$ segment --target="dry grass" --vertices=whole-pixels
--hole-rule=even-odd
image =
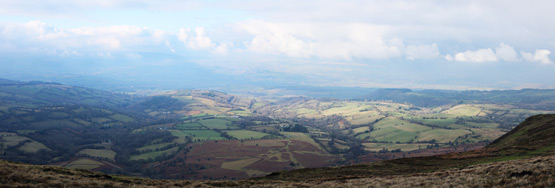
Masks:
[[[235,181],[222,180],[212,181],[159,180],[122,176],[116,176],[82,170],[74,170],[50,166],[39,166],[0,161],[0,187],[551,187],[555,186],[555,155],[516,160],[475,165],[460,169],[450,169],[427,173],[416,173],[407,175],[379,176],[361,178],[345,176],[341,177],[315,179],[300,181],[266,180],[268,179],[256,180],[252,179]]]
[[[412,187],[551,187],[555,186],[555,155],[538,157],[529,159],[508,161],[470,166],[462,169],[454,169],[446,170],[430,173],[415,174],[403,176],[391,176],[344,180],[325,181],[317,183],[316,187]]]

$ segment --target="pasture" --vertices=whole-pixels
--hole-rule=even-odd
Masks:
[[[179,148],[180,147],[174,147],[165,150],[159,151],[150,152],[137,155],[134,155],[130,156],[130,160],[145,160],[154,159],[159,156],[167,156],[172,155],[178,152]]]
[[[192,122],[194,123],[187,123],[177,124],[175,127],[175,128],[180,129],[189,129],[193,130],[206,129],[203,125],[197,122]]]
[[[183,137],[183,135],[192,137],[192,140],[195,141],[214,140],[225,140],[226,138],[221,137],[221,134],[215,131],[211,130],[181,130],[182,134],[177,135],[175,136],[182,137]]]
[[[73,161],[68,164],[67,164],[63,166],[67,168],[78,169],[82,169],[91,170],[100,167],[104,165],[105,164],[94,160],[93,160],[85,158],[80,158],[80,159]]]
[[[35,141],[30,141],[32,142],[27,142],[21,146],[19,147],[19,151],[20,150],[27,153],[36,153],[41,150],[51,150],[43,144]]]
[[[225,131],[227,134],[240,140],[249,139],[261,139],[262,137],[270,135],[270,134],[258,132],[247,130],[234,130],[232,131]]]
[[[115,161],[116,152],[112,150],[108,149],[82,149],[84,150],[80,150],[76,155],[78,156],[83,155],[91,157],[109,159],[107,160]]]
[[[462,136],[473,133],[467,130],[459,129],[452,130],[444,129],[435,129],[426,131],[418,134],[418,138],[416,140],[420,142],[425,141],[429,141],[434,140],[438,143],[447,143],[450,141],[454,141],[460,136]]]
[[[210,129],[226,129],[237,128],[232,126],[231,125],[231,121],[223,119],[206,119],[198,122],[199,123]]]
[[[457,115],[468,116],[476,116],[483,110],[479,107],[474,105],[468,105],[464,104],[462,105],[458,105],[451,108],[442,112],[441,113]]]
[[[409,142],[415,138],[419,132],[426,131],[432,128],[416,124],[393,117],[387,117],[377,122],[374,126],[374,130],[369,133],[362,134],[358,136],[358,138],[365,139],[380,141],[389,142],[399,142],[404,143]]]
[[[362,143],[362,145],[366,148],[363,148],[367,151],[377,152],[383,150],[384,148],[390,151],[398,149],[401,149],[401,151],[412,151],[425,148],[430,144],[404,144],[384,143]]]
[[[110,117],[110,118],[121,122],[126,123],[134,121],[134,119],[128,116],[121,114],[115,114],[108,117]]]
[[[160,149],[172,144],[173,143],[161,143],[157,144],[155,144],[147,145],[136,149],[141,152],[149,150],[153,151],[160,150]]]

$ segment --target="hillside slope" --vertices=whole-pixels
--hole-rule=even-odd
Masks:
[[[265,179],[301,181],[317,181],[328,178],[361,178],[378,176],[399,175],[408,175],[408,174],[429,172],[454,168],[464,168],[476,164],[515,159],[520,159],[543,155],[555,155],[555,144],[553,134],[555,127],[555,114],[539,115],[530,117],[510,132],[498,139],[483,149],[466,152],[432,156],[426,157],[404,158],[357,165],[325,168],[309,169],[303,169],[291,171],[274,173],[260,179]]]
[[[541,149],[546,150],[552,149],[555,145],[555,115],[551,114],[547,114],[543,115],[539,115],[533,116],[529,118],[506,134],[502,136],[487,146],[487,148],[493,148],[498,149],[505,153],[510,154]]]
[[[225,181],[227,180],[207,181],[169,180],[158,180],[125,176],[106,175],[101,173],[50,166],[30,165],[5,161],[0,161],[0,186],[5,187],[551,187],[555,185],[555,179],[553,175],[555,171],[555,154],[524,159],[490,163],[474,165],[459,169],[455,168],[426,173],[415,173],[407,175],[399,175],[377,176],[358,178],[347,177],[325,178],[315,181],[255,180]]]
[[[304,186],[327,187],[432,187],[450,187],[454,186],[471,187],[551,187],[555,185],[555,149],[553,139],[553,130],[555,126],[555,115],[538,115],[529,118],[511,132],[495,141],[484,149],[468,152],[436,156],[391,160],[360,165],[326,168],[306,169],[275,173],[266,177],[235,181],[198,181],[156,180],[133,177],[109,175],[81,170],[72,170],[59,167],[30,165],[5,161],[0,161],[0,184],[10,187],[26,186],[31,187],[55,187],[60,186],[83,187],[97,187],[101,186],[120,187],[174,187],[178,186],[227,187],[233,186],[246,187],[299,187]],[[537,144],[537,146],[524,147],[531,144]]]

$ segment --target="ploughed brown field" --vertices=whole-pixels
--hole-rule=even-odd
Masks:
[[[195,179],[205,179],[208,177],[212,177],[216,179],[241,179],[262,176],[278,171],[306,168],[325,167],[333,164],[340,159],[336,156],[328,154],[315,143],[303,140],[291,139],[270,139],[266,140],[231,140],[209,141],[189,145],[189,153],[181,152],[173,158],[163,163],[151,165],[155,168],[159,169],[166,173],[166,177]],[[184,170],[189,173],[183,173]]]

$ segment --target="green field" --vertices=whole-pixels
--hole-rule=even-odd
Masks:
[[[108,122],[113,121],[112,119],[101,117],[95,117],[97,118],[92,118],[92,121],[96,123],[104,123]]]
[[[361,112],[357,114],[352,115],[345,118],[353,125],[359,125],[368,124],[373,122],[384,117],[385,116],[378,115],[378,112],[374,111],[364,111],[366,112]]]
[[[470,116],[476,116],[480,113],[482,109],[476,106],[472,105],[457,105],[450,109],[444,111],[441,113],[457,115]]]
[[[496,128],[500,125],[497,123],[480,123],[470,122],[466,122],[466,125],[474,128]]]
[[[9,147],[18,145],[19,143],[25,141],[30,140],[32,140],[26,137],[16,135],[18,134],[7,132],[0,132],[0,141],[5,147]]]
[[[31,134],[37,132],[37,130],[16,130],[17,133],[23,135],[27,134]]]
[[[88,126],[92,123],[78,118],[74,118],[73,120],[72,118],[73,122],[75,122],[82,125]]]
[[[79,155],[84,155],[92,157],[104,158],[108,159],[112,161],[115,161],[115,158],[116,152],[112,150],[106,149],[83,149],[76,154]]]
[[[110,118],[118,121],[126,123],[134,121],[134,119],[128,116],[121,114],[113,114],[115,115],[111,115]]]
[[[34,122],[31,123],[31,125],[36,127],[39,128],[43,128],[60,127],[77,127],[80,125],[66,119],[63,120],[49,120]]]
[[[191,123],[177,124],[175,127],[178,129],[191,129],[195,130],[202,129],[206,129],[203,125],[197,122],[193,122],[195,123]]]
[[[163,148],[173,143],[159,143],[161,144],[157,144],[147,145],[136,149],[139,151],[151,150],[154,151],[158,149]]]
[[[19,147],[19,150],[23,151],[27,153],[35,153],[41,150],[51,150],[43,144],[35,141],[30,141],[32,142],[28,142],[23,145]]]
[[[186,137],[188,137],[190,136],[184,133],[180,130],[169,130],[172,135],[178,137],[178,138],[172,141],[175,143],[182,144],[187,143],[187,141]]]
[[[445,129],[439,129],[435,129],[426,131],[418,134],[418,141],[429,141],[433,139],[435,139],[437,143],[448,143],[449,141],[453,141],[457,139],[457,137],[472,133],[471,131],[460,129],[451,130]]]
[[[224,119],[205,119],[198,122],[210,129],[230,129],[230,126],[232,122]]]
[[[180,137],[173,142],[180,143],[186,143],[186,137],[191,137],[194,142],[198,141],[211,140],[225,140],[225,138],[221,137],[220,133],[217,132],[212,130],[170,130],[171,134],[175,136]]]
[[[471,130],[481,137],[481,138],[486,139],[490,141],[492,141],[498,138],[507,132],[503,131],[493,128],[472,128]]]
[[[51,118],[58,119],[65,118],[69,116],[67,113],[61,112],[52,112],[48,114],[48,117]]]
[[[412,151],[424,148],[429,144],[404,144],[384,143],[363,143],[361,144],[365,147],[364,149],[368,151],[378,152],[379,151],[384,149],[384,148],[390,151],[397,149],[401,149],[401,151]]]
[[[244,139],[259,139],[265,136],[269,135],[269,134],[258,132],[247,130],[235,130],[233,131],[226,131],[226,133],[233,137],[234,137],[241,140]]]
[[[167,149],[167,150],[151,152],[138,155],[134,155],[130,157],[130,160],[143,160],[154,159],[159,156],[170,155],[172,155],[176,153],[179,149],[179,147],[172,147],[174,148]]]
[[[246,109],[243,109],[239,110],[234,110],[227,112],[238,116],[247,116],[253,114],[249,111],[251,110]]]
[[[370,106],[362,106],[356,103],[336,103],[330,108],[323,111],[322,110],[322,114],[328,116],[328,115],[339,114],[351,114],[354,112],[358,112],[361,110],[368,108]]]
[[[353,133],[355,134],[362,133],[366,131],[369,131],[369,127],[365,126],[363,127],[361,127],[353,129]]]
[[[319,112],[317,110],[305,108],[300,108],[296,110],[296,113],[300,116],[310,117],[314,117],[319,115]]]
[[[415,119],[414,121],[420,122],[420,123],[428,125],[433,125],[443,127],[448,127],[453,124],[458,120],[456,119],[452,119],[446,118],[444,119]]]
[[[2,86],[1,88],[0,86],[1,91],[8,93],[19,95],[23,95],[32,96],[34,95],[42,89],[42,88],[30,86],[19,87],[15,86]]]
[[[97,168],[105,164],[97,161],[95,161],[90,159],[82,158],[65,165],[63,166],[67,168],[80,169],[93,170],[91,169]]]
[[[412,140],[417,136],[418,132],[426,131],[432,128],[412,123],[393,117],[387,117],[374,124],[374,130],[369,133],[365,133],[356,137],[362,139],[368,138],[370,140],[382,141],[391,142],[402,142],[400,143],[408,142]]]

